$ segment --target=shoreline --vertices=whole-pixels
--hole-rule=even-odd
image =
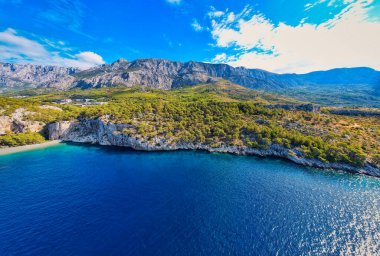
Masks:
[[[0,156],[2,156],[16,153],[33,150],[40,149],[56,145],[57,145],[63,142],[60,140],[54,140],[50,141],[47,141],[43,143],[35,144],[21,146],[2,148],[0,148]]]
[[[270,158],[284,160],[300,166],[313,168],[323,170],[328,170],[341,171],[353,174],[358,174],[365,175],[377,178],[380,178],[380,169],[367,163],[363,167],[358,167],[343,163],[325,163],[316,159],[308,159],[304,157],[294,156],[288,154],[288,150],[278,145],[273,145],[267,150],[254,149],[250,148],[240,149],[233,147],[210,148],[203,145],[188,145],[186,146],[182,145],[179,147],[159,148],[153,147],[154,148],[144,147],[139,147],[128,145],[122,145],[104,144],[97,142],[80,141],[70,140],[63,140],[64,143],[73,143],[79,145],[90,145],[102,147],[111,147],[129,149],[134,151],[149,152],[191,151],[201,151],[211,153],[218,153],[235,155],[240,156],[252,156],[264,158]]]
[[[367,164],[361,168],[352,166],[347,164],[337,163],[323,163],[320,161],[313,159],[307,159],[303,157],[298,157],[289,155],[286,150],[278,145],[267,150],[251,149],[238,150],[237,148],[233,147],[212,148],[202,145],[190,145],[170,148],[156,148],[142,147],[142,148],[130,145],[120,145],[104,144],[97,142],[80,141],[70,140],[51,140],[43,143],[5,148],[0,148],[0,156],[39,149],[54,146],[66,142],[80,144],[96,145],[101,147],[108,146],[123,148],[129,148],[136,151],[154,152],[167,151],[188,150],[203,151],[211,153],[215,152],[218,153],[224,153],[236,155],[241,155],[263,157],[268,157],[286,160],[298,165],[325,170],[329,169],[343,171],[351,173],[362,174],[374,177],[380,178],[380,170],[377,168]]]
[[[250,148],[245,146],[220,145],[219,147],[212,147],[203,143],[172,142],[160,137],[155,137],[152,141],[148,141],[144,138],[135,137],[121,132],[124,126],[119,124],[107,123],[99,119],[88,119],[75,122],[66,121],[49,124],[47,128],[49,139],[60,139],[66,142],[70,142],[96,144],[106,146],[114,146],[132,148],[130,149],[145,151],[162,151],[185,150],[203,150],[211,152],[229,153],[239,155],[253,155],[263,157],[274,157],[286,159],[303,166],[324,169],[332,169],[354,173],[364,174],[380,178],[380,167],[374,166],[366,160],[363,166],[354,166],[347,163],[335,162],[330,163],[315,159],[308,159],[296,148],[286,148],[277,144],[273,144],[265,149]]]

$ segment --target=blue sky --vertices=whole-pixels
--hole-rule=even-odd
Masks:
[[[208,0],[141,0],[137,1],[121,0],[110,1],[80,0],[0,0],[0,61],[22,63],[26,62],[80,67],[85,68],[104,63],[110,63],[121,57],[130,60],[141,58],[163,58],[182,61],[192,60],[228,64],[253,68],[259,68],[281,73],[292,72],[301,73],[338,67],[368,66],[380,70],[380,0],[266,0],[246,1],[226,0],[222,1]]]

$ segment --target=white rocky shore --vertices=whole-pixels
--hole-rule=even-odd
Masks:
[[[201,144],[177,143],[165,140],[164,138],[155,138],[152,142],[123,133],[124,129],[130,127],[125,124],[120,124],[108,123],[99,119],[94,120],[85,120],[74,122],[60,122],[47,125],[47,133],[50,140],[61,140],[69,142],[77,142],[113,146],[128,147],[137,150],[151,151],[190,150],[205,150],[211,152],[219,152],[243,155],[270,156],[278,157],[289,160],[300,165],[326,169],[332,169],[364,174],[377,177],[380,177],[380,169],[367,163],[362,167],[357,167],[346,164],[336,163],[326,163],[319,160],[304,158],[299,150],[293,149],[288,149],[278,145],[273,145],[267,149],[263,150],[244,147],[232,146],[224,146],[216,148]]]

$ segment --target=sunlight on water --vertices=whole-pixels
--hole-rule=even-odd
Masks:
[[[220,255],[377,255],[380,250],[380,183],[378,179],[365,176],[304,168],[285,161],[198,152],[176,152],[146,153],[105,148],[68,145],[61,145],[52,148],[0,157],[0,255],[69,255],[143,255],[197,255],[201,254]]]

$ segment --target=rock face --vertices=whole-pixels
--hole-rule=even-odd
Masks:
[[[24,133],[28,131],[33,132],[40,132],[44,130],[44,128],[45,124],[34,121],[24,120],[24,116],[28,114],[23,108],[18,108],[20,109],[16,109],[14,113],[13,112],[11,116],[0,116],[0,135],[3,135],[10,131],[14,133]]]
[[[35,88],[42,87],[47,88],[66,89],[71,86],[75,79],[72,75],[80,70],[73,68],[68,68],[52,66],[46,66],[27,64],[18,64],[0,63],[0,87],[12,87],[10,88],[27,87]]]
[[[181,149],[188,150],[204,150],[212,152],[218,152],[247,155],[268,156],[274,156],[286,159],[301,165],[326,169],[334,169],[380,177],[380,169],[374,166],[367,164],[361,168],[339,163],[327,163],[314,159],[305,159],[297,149],[287,149],[275,144],[264,150],[234,146],[222,146],[215,148],[204,144],[180,143],[169,141],[163,138],[156,138],[152,141],[147,141],[142,138],[138,138],[130,135],[123,132],[129,125],[121,124],[117,124],[109,123],[100,119],[92,120],[91,119],[74,122],[65,122],[49,124],[47,128],[48,134],[50,140],[61,140],[73,142],[87,143],[111,146],[127,147],[137,150],[153,151],[166,150],[177,150]]]
[[[104,65],[80,72],[75,75],[77,79],[72,86],[83,88],[102,87],[122,85],[127,87],[138,86],[144,86],[159,89],[169,89],[176,88],[204,83],[213,83],[220,79],[225,79],[240,85],[251,88],[259,88],[263,89],[278,88],[297,83],[297,78],[288,78],[284,76],[257,69],[235,68],[225,64],[213,64],[197,62],[187,62],[185,63],[160,59],[140,59],[132,62],[128,62],[124,60],[120,60],[108,65]]]
[[[106,64],[83,71],[73,68],[68,68],[49,66],[43,66],[27,64],[22,65],[12,64],[0,64],[0,87],[6,88],[10,87],[15,88],[28,86],[34,88],[50,88],[65,89],[73,87],[86,88],[117,86],[142,86],[159,89],[169,89],[205,83],[211,83],[221,79],[225,79],[237,84],[254,89],[285,89],[292,86],[305,85],[327,85],[338,84],[342,85],[355,84],[366,84],[380,87],[380,72],[367,68],[339,69],[315,72],[301,75],[293,74],[277,74],[257,69],[248,69],[241,67],[235,68],[225,64],[214,64],[198,62],[180,62],[161,59],[139,59],[131,62],[121,59],[113,63]]]
[[[12,130],[12,123],[13,123],[11,118],[7,116],[0,116],[0,135],[2,135],[7,134],[5,133]]]

